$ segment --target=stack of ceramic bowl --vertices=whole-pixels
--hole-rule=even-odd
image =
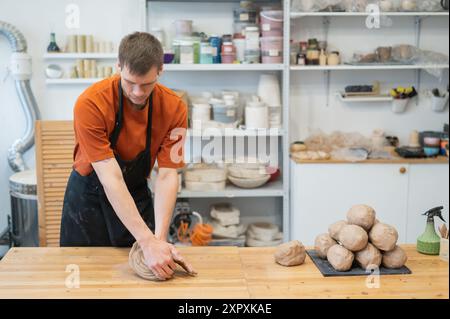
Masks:
[[[271,176],[268,172],[266,164],[256,163],[247,163],[245,164],[233,164],[228,167],[228,178],[231,183],[238,187],[248,189],[252,189],[260,187],[266,184],[270,180]]]
[[[248,226],[248,229],[246,235],[246,246],[253,247],[267,247],[280,245],[283,241],[283,235],[280,231],[278,226],[270,223],[255,223]]]
[[[199,192],[208,191],[219,191],[224,190],[226,186],[227,174],[225,169],[215,168],[195,168],[186,170],[184,175],[184,179],[186,190],[191,191]]]
[[[210,223],[213,228],[213,235],[215,238],[228,239],[237,239],[241,237],[246,231],[246,226],[241,224],[240,223],[240,213],[239,209],[228,204],[224,203],[225,204],[219,204],[213,205],[210,213],[211,219]]]
[[[424,151],[427,156],[427,157],[431,157],[438,156],[440,152],[440,148],[441,140],[439,137],[435,137],[429,136],[428,137],[424,137]]]

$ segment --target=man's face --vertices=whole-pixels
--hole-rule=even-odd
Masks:
[[[147,103],[147,101],[153,90],[158,80],[160,70],[156,67],[152,67],[150,71],[146,74],[142,76],[135,75],[130,72],[127,66],[121,67],[119,64],[118,66],[121,76],[121,82],[124,95],[138,108],[143,108]]]

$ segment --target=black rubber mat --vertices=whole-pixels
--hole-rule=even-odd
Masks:
[[[355,264],[353,266],[351,270],[344,272],[336,271],[326,259],[322,259],[318,257],[315,250],[308,250],[307,253],[313,261],[316,266],[320,271],[324,277],[349,276],[367,276],[371,274],[371,272],[367,271]],[[405,266],[401,268],[397,269],[389,269],[381,266],[379,269],[379,275],[393,275],[408,274],[412,274],[411,270]]]

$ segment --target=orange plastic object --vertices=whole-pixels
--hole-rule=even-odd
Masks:
[[[194,228],[190,237],[193,246],[206,246],[211,242],[212,238],[213,228],[211,225],[207,224],[196,224]]]

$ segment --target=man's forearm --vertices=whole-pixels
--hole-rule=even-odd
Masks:
[[[173,211],[176,202],[178,189],[178,175],[176,169],[160,169],[155,185],[155,227],[155,234],[158,239],[167,240],[168,232],[172,218]]]

